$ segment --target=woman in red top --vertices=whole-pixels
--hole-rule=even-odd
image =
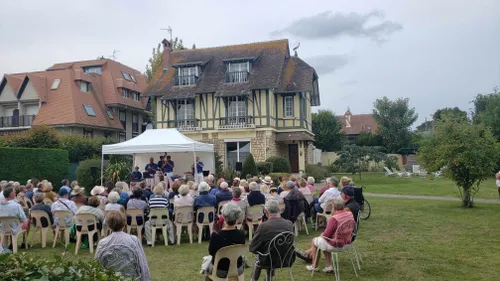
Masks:
[[[340,198],[334,200],[333,204],[334,214],[329,220],[326,227],[321,236],[312,239],[312,244],[310,249],[306,250],[303,254],[299,253],[298,256],[304,258],[300,256],[306,256],[312,261],[312,265],[306,267],[309,271],[318,270],[318,263],[321,255],[315,256],[318,248],[324,252],[326,266],[323,272],[329,272],[333,271],[333,267],[331,265],[331,252],[336,248],[342,248],[343,246],[351,243],[351,239],[355,224],[354,222],[354,218],[351,212],[345,210],[345,202]]]

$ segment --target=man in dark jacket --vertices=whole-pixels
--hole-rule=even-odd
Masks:
[[[247,201],[250,207],[251,206],[257,205],[261,205],[265,204],[266,200],[265,196],[262,194],[258,185],[256,182],[251,182],[249,185],[250,192],[249,193],[247,196]]]
[[[345,202],[345,206],[350,210],[354,217],[355,222],[357,222],[358,213],[360,209],[360,207],[356,201],[354,199],[354,188],[351,186],[347,186],[342,189],[341,193],[341,197],[344,201]]]
[[[298,216],[303,212],[308,209],[308,205],[307,201],[302,193],[298,189],[292,181],[288,181],[286,185],[287,190],[284,190],[289,192],[284,199],[285,207],[282,217],[289,220],[293,223],[297,220]]]
[[[263,254],[270,252],[270,255],[260,256],[258,261],[255,265],[251,280],[257,281],[259,279],[262,269],[267,269],[267,273],[266,280],[270,280],[271,276],[274,276],[274,268],[287,267],[291,267],[295,259],[295,254],[293,249],[294,237],[292,233],[283,236],[285,244],[280,245],[276,243],[269,248],[271,241],[279,234],[286,231],[293,232],[294,226],[292,222],[281,218],[279,203],[274,200],[268,200],[264,210],[268,220],[259,225],[251,242],[249,249],[249,251],[255,254],[259,252]]]

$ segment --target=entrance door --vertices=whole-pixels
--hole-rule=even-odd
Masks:
[[[289,144],[288,147],[289,156],[289,160],[291,165],[292,173],[298,173],[299,171],[299,161],[298,148],[298,144]]]

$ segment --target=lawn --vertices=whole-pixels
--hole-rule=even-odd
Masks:
[[[459,192],[456,185],[451,180],[444,178],[440,178],[432,180],[425,178],[416,177],[408,178],[403,178],[387,177],[382,173],[370,173],[362,173],[361,179],[360,181],[359,175],[349,175],[355,182],[357,186],[365,185],[367,188],[366,192],[391,194],[414,195],[445,196],[455,197],[459,195]],[[475,197],[478,198],[495,199],[499,199],[498,189],[496,186],[494,177],[492,177],[482,183],[478,192]],[[335,174],[338,179],[346,174]]]
[[[500,205],[492,204],[477,204],[476,208],[468,210],[462,209],[455,202],[400,199],[370,198],[372,209],[372,216],[366,221],[362,221],[359,236],[359,245],[364,261],[359,278],[355,278],[350,262],[345,254],[340,256],[342,280],[427,280],[498,280],[498,274],[500,250],[500,227],[498,220]],[[184,243],[179,246],[157,246],[153,248],[145,248],[153,280],[202,280],[199,272],[201,257],[207,255],[207,242],[200,244],[192,244]],[[62,252],[63,248],[60,243],[55,249],[51,248],[40,249],[40,243],[28,251],[33,254],[49,258]],[[293,268],[295,280],[310,280],[310,273],[305,270],[305,263],[298,259]],[[317,234],[312,231],[310,237],[301,232],[297,241],[300,249],[306,249],[310,244],[310,238]],[[311,280],[333,280],[332,276],[318,271]],[[87,250],[81,250],[76,258],[85,259],[93,258]],[[285,271],[280,271],[275,280],[289,280]],[[70,244],[68,258],[73,258],[74,244]],[[246,280],[249,280],[250,268],[246,272]]]

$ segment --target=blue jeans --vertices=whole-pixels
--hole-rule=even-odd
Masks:
[[[318,212],[320,213],[324,211],[323,210],[320,205],[319,203],[314,203],[314,202],[313,200],[314,206],[313,215],[313,219],[315,219]]]

